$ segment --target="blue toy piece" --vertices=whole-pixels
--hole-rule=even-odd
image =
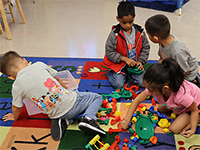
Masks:
[[[133,143],[136,143],[138,140],[137,136],[136,138],[135,136],[132,140]]]
[[[157,114],[160,118],[165,118],[169,120],[170,121],[174,120],[173,119],[167,118],[167,116],[157,111],[154,111],[154,106],[151,106],[149,109],[150,112],[153,113]]]

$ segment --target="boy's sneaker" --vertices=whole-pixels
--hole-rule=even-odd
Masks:
[[[98,134],[101,135],[106,135],[105,131],[99,127],[99,126],[94,119],[87,119],[84,115],[81,119],[81,122],[79,124],[79,129],[86,132],[91,134],[94,135]]]
[[[68,124],[68,122],[64,119],[59,118],[55,119],[52,119],[51,122],[51,134],[52,138],[56,141],[60,140],[63,136],[67,128]]]

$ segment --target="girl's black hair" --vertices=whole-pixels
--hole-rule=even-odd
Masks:
[[[179,65],[174,59],[167,57],[169,58],[164,59],[161,63],[152,64],[146,71],[145,76],[144,74],[143,80],[149,84],[151,88],[158,90],[159,90],[160,93],[162,93],[162,88],[166,85],[168,85],[170,89],[174,92],[177,92],[182,84],[184,80],[184,72]]]

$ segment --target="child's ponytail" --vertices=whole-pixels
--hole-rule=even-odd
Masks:
[[[167,71],[168,69],[169,75],[169,85],[173,92],[177,92],[182,84],[184,79],[184,72],[177,62],[173,59],[169,57],[169,58],[164,59],[162,63],[164,65],[164,69],[165,67]]]
[[[143,78],[143,80],[149,84],[151,84],[151,87],[158,90],[162,93],[162,89],[166,84],[171,88],[173,92],[177,92],[182,84],[184,79],[184,73],[182,69],[180,67],[176,61],[171,58],[165,58],[162,63],[157,63],[150,66],[147,70]]]

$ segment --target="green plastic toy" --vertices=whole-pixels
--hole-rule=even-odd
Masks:
[[[139,110],[137,113],[137,120],[135,124],[135,130],[138,135],[141,139],[147,140],[153,136],[154,136],[154,127],[152,121],[151,116],[147,116],[140,114]]]
[[[136,66],[136,65],[132,67],[128,67],[127,70],[129,74],[131,74],[140,75],[143,71],[137,68],[140,66]]]
[[[112,91],[112,94],[101,94],[102,98],[103,98],[103,100],[107,98],[105,97],[111,97],[117,99],[121,98],[121,97],[125,98],[129,98],[132,97],[133,94],[129,91],[124,89],[124,86],[122,89],[121,88],[119,92],[116,91],[119,89],[117,89],[114,91]]]

